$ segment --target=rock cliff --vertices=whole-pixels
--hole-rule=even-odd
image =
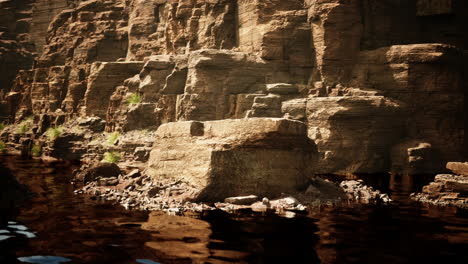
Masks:
[[[208,126],[230,127],[234,119],[251,119],[258,123],[244,129],[261,130],[263,125],[259,118],[285,118],[304,123],[311,144],[299,145],[294,138],[274,137],[278,141],[246,155],[265,163],[262,152],[282,152],[276,159],[291,160],[288,164],[314,170],[310,173],[426,173],[443,172],[446,161],[466,159],[466,110],[468,35],[464,27],[468,19],[468,4],[463,0],[349,0],[214,0],[210,1],[162,0],[79,0],[17,1],[0,1],[0,69],[4,69],[0,81],[1,94],[0,117],[8,126],[2,133],[2,139],[12,147],[28,142],[48,148],[53,153],[54,144],[46,143],[44,132],[50,127],[68,127],[70,148],[78,151],[74,158],[99,157],[106,151],[121,151],[126,159],[146,161],[153,145],[149,170],[163,166],[156,162],[163,148],[172,148],[168,142],[194,144],[208,153],[229,143],[221,136],[217,136],[208,143],[183,134],[186,124],[204,124]],[[152,145],[142,142],[134,131],[165,129],[168,122],[184,122],[169,125],[176,130],[180,127],[182,135],[161,138],[157,132]],[[317,151],[317,160],[303,164],[281,151],[285,143],[304,151]],[[103,139],[102,131],[119,132],[130,141],[117,140],[111,147],[101,147],[95,143]],[[188,159],[189,166],[208,167],[219,158],[207,154],[204,165]],[[228,155],[243,155],[244,147],[241,139]],[[86,125],[95,124],[93,119],[103,127],[97,130]],[[266,170],[264,164],[258,164],[257,170]],[[197,171],[201,175],[214,175]]]

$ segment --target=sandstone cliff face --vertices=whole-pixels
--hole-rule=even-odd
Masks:
[[[68,9],[74,8],[82,0],[44,0],[40,1],[33,1],[32,14],[30,29],[30,35],[31,41],[35,44],[36,50],[40,56],[41,53],[42,55],[43,47],[48,43],[46,42],[49,25],[56,15],[57,15],[62,11]]]
[[[389,149],[401,139],[403,133],[402,121],[398,118],[401,114],[401,105],[382,96],[331,96],[329,97],[316,97],[285,102],[283,110],[292,118],[302,117],[308,126],[308,135],[318,145],[318,149],[322,156],[316,169],[316,173],[327,173],[331,172],[344,174],[349,173],[379,173],[383,167],[388,169],[390,160]],[[299,112],[303,114],[297,116],[293,116]]]
[[[30,38],[39,52],[34,69],[30,65],[11,70],[14,76],[20,68],[13,86],[10,76],[1,89],[12,93],[2,95],[1,116],[17,122],[33,114],[41,133],[49,126],[56,126],[80,117],[96,116],[106,121],[106,131],[154,130],[165,123],[181,121],[206,121],[260,117],[285,117],[303,122],[307,125],[308,137],[317,144],[319,160],[314,168],[316,173],[372,173],[393,171],[407,173],[422,173],[442,170],[446,161],[462,159],[466,141],[464,100],[467,88],[465,79],[468,37],[463,27],[467,19],[468,5],[463,0],[349,0],[255,0],[171,1],[165,0],[65,1],[31,1],[27,17],[32,17],[32,26],[23,28],[24,37]],[[15,18],[0,20],[9,23],[25,24]],[[10,10],[22,10],[16,7],[0,9],[4,13]],[[48,9],[45,16],[37,10]],[[13,54],[14,46],[4,54]],[[50,22],[47,33],[44,25]]]
[[[169,1],[135,0],[129,5],[130,15],[129,20],[130,24],[129,29],[129,48],[127,58],[131,60],[141,60],[149,55],[166,54],[183,54],[193,50],[214,48],[217,49],[233,49],[236,45],[236,12],[236,1],[229,0],[211,1]]]

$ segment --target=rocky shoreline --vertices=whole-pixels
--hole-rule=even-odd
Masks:
[[[200,212],[218,209],[229,212],[235,212],[239,210],[251,210],[257,212],[271,211],[289,216],[293,216],[297,212],[302,212],[325,205],[338,205],[345,202],[372,203],[388,203],[392,202],[388,195],[365,185],[362,180],[350,180],[337,183],[317,177],[310,180],[310,184],[305,191],[285,194],[280,197],[261,197],[254,195],[229,197],[221,201],[207,203],[190,199],[200,190],[186,182],[166,180],[156,182],[136,169],[125,175],[120,174],[116,175],[116,164],[104,163],[98,163],[84,169],[78,169],[76,175],[78,182],[87,177],[89,181],[82,187],[74,191],[78,195],[83,194],[88,195],[95,199],[114,201],[127,209],[154,211],[163,211],[170,214],[183,214],[187,212]],[[101,176],[96,172],[101,171]],[[91,180],[89,174],[93,175]],[[104,176],[106,172],[110,174]]]
[[[447,169],[451,170],[454,174],[440,174],[436,176],[433,182],[428,185],[424,186],[421,193],[415,193],[411,194],[412,199],[425,203],[441,206],[456,206],[464,209],[468,209],[468,163],[456,162],[449,162],[447,165]]]
[[[3,129],[2,136],[10,139],[7,143],[8,150],[28,156],[33,155],[32,146],[41,146],[40,158],[45,160],[61,158],[70,159],[77,155],[81,157],[81,167],[74,173],[74,183],[84,186],[75,193],[89,195],[93,198],[114,201],[128,209],[156,211],[164,211],[171,214],[181,214],[192,211],[197,212],[217,209],[234,212],[238,210],[269,211],[280,213],[305,211],[325,205],[336,205],[349,202],[368,203],[391,203],[389,196],[366,185],[361,181],[344,181],[335,183],[310,174],[305,179],[300,175],[291,174],[302,182],[300,186],[287,189],[266,196],[264,189],[240,192],[234,197],[221,197],[213,195],[210,200],[210,184],[200,185],[198,179],[220,177],[221,184],[229,173],[223,165],[231,163],[225,157],[220,161],[199,160],[205,163],[204,167],[210,169],[208,174],[198,174],[198,169],[194,167],[195,173],[190,172],[188,177],[181,172],[196,163],[192,156],[200,156],[198,152],[205,149],[217,151],[222,150],[226,153],[233,151],[235,144],[240,148],[233,153],[239,155],[249,147],[284,150],[282,134],[287,136],[287,142],[308,142],[300,122],[281,119],[255,119],[209,122],[184,122],[162,125],[157,131],[143,130],[135,130],[124,133],[103,133],[103,121],[96,117],[74,120],[63,125],[59,135],[52,139],[47,131],[36,139],[27,139],[24,135],[18,137],[16,126],[9,126]],[[447,168],[460,175],[437,175],[434,182],[425,187],[421,193],[412,194],[413,200],[444,206],[456,206],[467,209],[466,186],[466,163],[448,163]],[[161,164],[166,158],[159,155],[169,150],[174,150],[180,146],[176,155],[187,152],[187,161],[169,170],[167,166],[151,168],[152,164]],[[251,167],[250,159],[243,163],[239,159],[235,159],[235,168]],[[118,160],[111,162],[105,162],[107,153],[116,153]],[[257,168],[254,172],[245,171],[239,177],[253,177],[261,169]],[[271,170],[269,173],[283,175],[289,173],[287,169]],[[162,174],[172,173],[174,177],[159,177],[154,175],[155,169]],[[214,170],[226,170],[224,173],[210,174]],[[314,161],[313,154],[311,159],[306,161],[310,166]],[[223,136],[233,134],[232,131],[237,131],[235,137]],[[156,152],[153,160],[150,159],[152,150]],[[253,124],[257,129],[248,129]],[[33,124],[32,129],[41,129]],[[272,130],[275,138],[270,138]],[[239,190],[245,187],[239,185]],[[264,128],[258,129],[259,124]]]
[[[389,173],[402,174],[441,174],[447,161],[467,160],[466,111],[468,36],[463,26],[468,8],[454,8],[429,0],[394,1],[282,0],[237,1],[133,0],[118,1],[78,0],[23,1],[1,0],[0,4],[0,69],[6,73],[0,77],[0,150],[18,151],[22,156],[48,157],[93,165],[102,160],[117,164],[112,175],[96,175],[84,180],[88,185],[84,192],[113,199],[128,207],[182,210],[196,205],[183,205],[188,201],[218,203],[218,207],[229,208],[234,206],[224,204],[224,198],[257,195],[257,207],[275,208],[276,198],[295,197],[299,202],[285,202],[284,208],[303,208],[298,204],[312,204],[316,201],[357,200],[389,201],[388,197],[358,182],[341,183],[337,190],[314,177],[327,174],[348,175]],[[464,200],[465,190],[452,192],[447,186],[460,181],[457,177],[441,176],[423,192],[429,199]]]

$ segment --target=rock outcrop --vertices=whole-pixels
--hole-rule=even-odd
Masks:
[[[416,164],[411,164],[411,154],[406,162],[412,173],[420,173],[432,171],[440,171],[447,161],[461,157],[463,150],[464,121],[462,79],[460,51],[451,46],[438,44],[413,44],[415,45],[393,46],[370,51],[362,52],[357,66],[354,73],[354,82],[370,89],[375,89],[379,93],[399,102],[402,106],[402,117],[398,118],[403,122],[405,129],[400,141],[407,149],[400,147],[402,152],[396,155],[403,158],[410,149],[416,147],[421,143],[427,143],[431,145],[430,151],[432,156],[426,160],[434,163],[434,167],[420,166],[418,169]],[[413,142],[408,147],[407,142]]]
[[[412,198],[421,202],[444,206],[449,205],[464,208],[468,208],[468,178],[467,174],[468,170],[468,163],[452,162],[447,163],[447,168],[456,174],[440,174],[435,177],[434,182],[432,182],[428,185],[424,186],[421,193],[416,193],[412,194]]]
[[[307,136],[305,123],[283,119],[277,119],[251,118],[253,119],[198,122],[179,122],[162,125],[157,131],[154,147],[151,153],[146,173],[156,180],[170,179],[183,181],[198,188],[200,192],[195,194],[197,199],[206,200],[217,200],[232,196],[255,194],[261,196],[277,196],[284,192],[291,192],[301,188],[305,188],[308,179],[314,172],[316,156],[316,146]]]
[[[283,103],[283,109],[290,118],[304,119],[308,126],[308,135],[317,145],[321,156],[316,173],[337,173],[341,174],[352,173],[376,173],[389,171],[391,162],[389,154],[392,146],[402,137],[402,124],[400,118],[400,107],[398,103],[382,96],[334,96],[330,97],[314,97],[304,100],[300,99]]]

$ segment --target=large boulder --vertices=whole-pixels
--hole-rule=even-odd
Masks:
[[[268,196],[275,196],[285,192],[291,192],[306,186],[308,177],[312,175],[315,164],[316,153],[316,146],[307,136],[307,129],[304,123],[285,119],[261,118],[199,122],[183,122],[169,123],[159,127],[146,171],[155,181],[170,179],[184,181],[196,187],[200,191],[192,196],[196,200],[221,200],[227,197],[252,194]]]

